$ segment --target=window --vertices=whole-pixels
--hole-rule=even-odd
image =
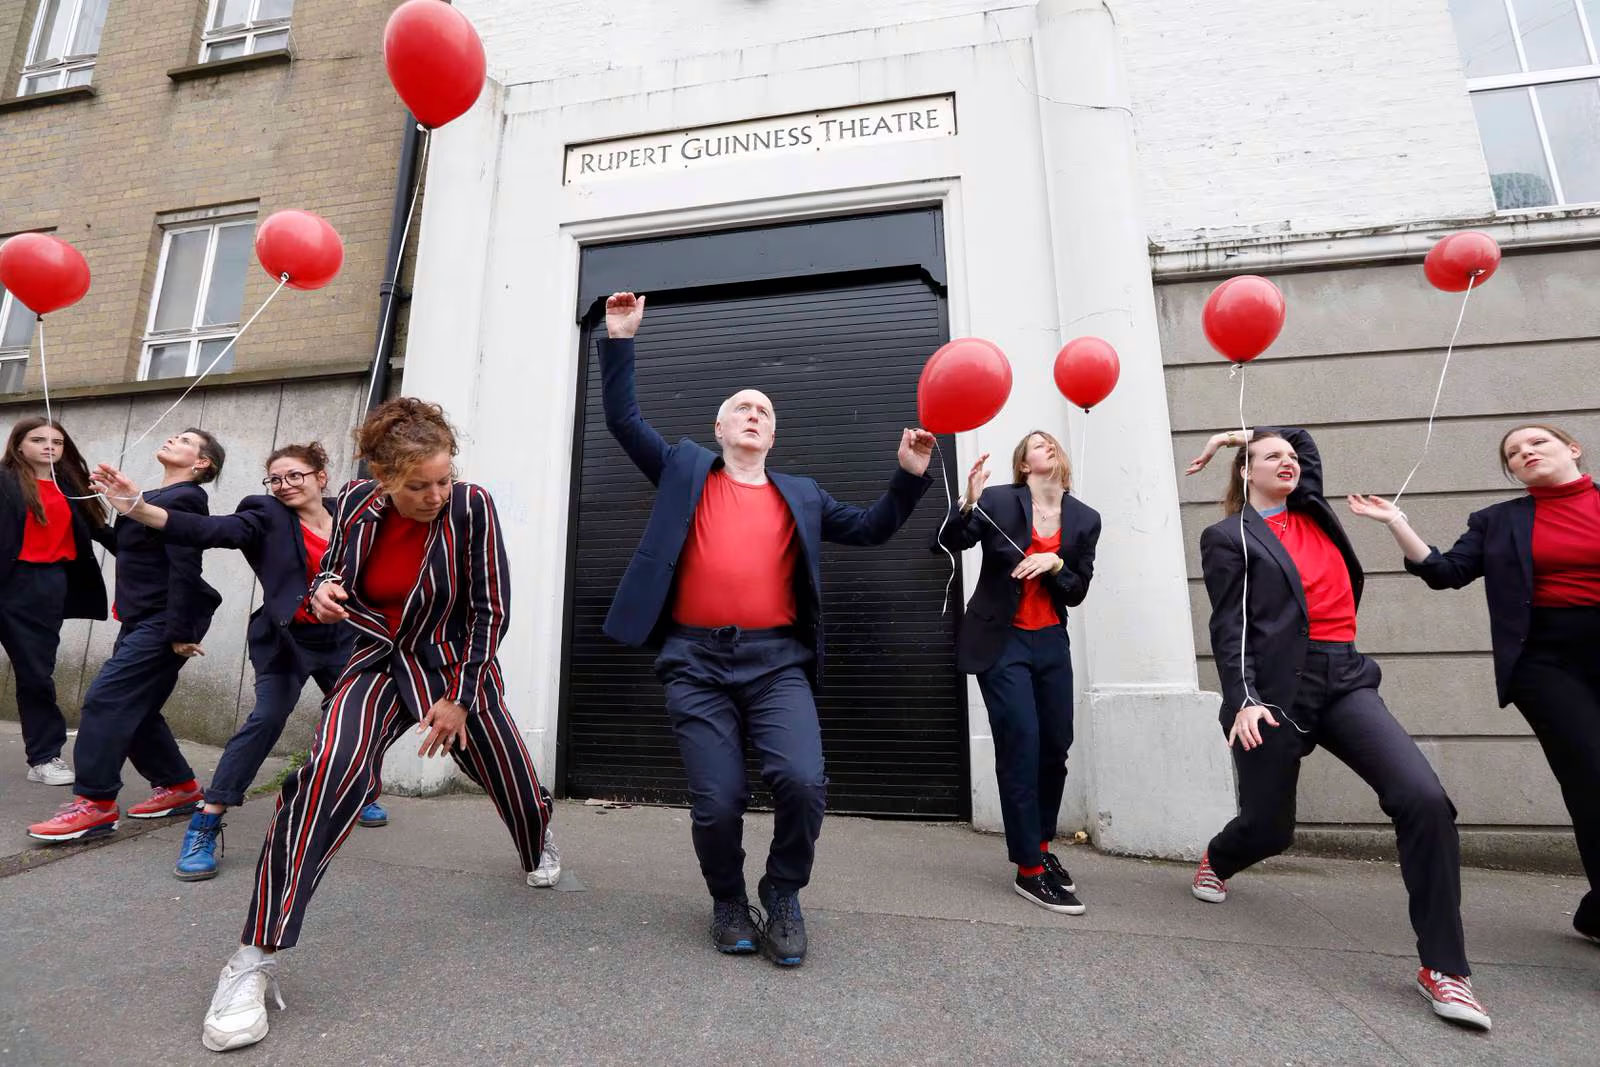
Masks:
[[[237,334],[255,219],[235,217],[198,223],[173,225],[164,232],[155,287],[138,375],[141,380],[193,376],[203,371]],[[230,351],[214,370],[222,372],[232,369],[234,353]]]
[[[41,0],[18,89],[19,95],[26,96],[48,91],[90,84],[109,0]]]
[[[0,393],[14,393],[22,390],[36,318],[33,312],[0,286]]]
[[[1450,7],[1497,207],[1502,211],[1600,202],[1600,29],[1600,0],[1450,0]]]
[[[294,0],[211,0],[200,59],[202,63],[289,47],[289,22]]]

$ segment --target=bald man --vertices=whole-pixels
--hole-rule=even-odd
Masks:
[[[689,780],[693,844],[713,902],[710,938],[718,951],[730,954],[764,953],[780,966],[800,965],[808,945],[797,893],[808,883],[825,807],[826,784],[814,690],[821,682],[824,653],[820,565],[822,541],[870,546],[884,543],[904,524],[927,487],[933,434],[904,428],[888,490],[867,509],[837,502],[811,478],[767,470],[766,462],[776,437],[776,411],[769,396],[744,388],[723,401],[713,425],[715,451],[686,438],[671,446],[645,421],[637,406],[634,381],[635,337],[644,316],[645,298],[617,292],[606,302],[607,339],[599,342],[606,427],[658,491],[646,531],[622,578],[603,628],[610,637],[629,645],[659,648],[654,670],[664,686],[667,710]],[[759,755],[762,777],[775,799],[775,833],[758,893],[765,917],[746,899],[742,821],[749,797],[744,760],[745,736]]]

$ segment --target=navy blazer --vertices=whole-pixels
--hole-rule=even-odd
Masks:
[[[109,525],[93,526],[85,516],[86,501],[69,500],[74,531],[75,558],[66,564],[67,588],[62,617],[105,620],[108,613],[105,585],[99,564],[93,553],[93,545],[98,542],[110,548],[113,534]],[[21,551],[27,515],[16,473],[11,468],[0,467],[0,590],[8,583]]]
[[[1028,485],[1004,485],[986,488],[973,510],[964,514],[957,504],[935,537],[932,551],[940,551],[941,546],[955,552],[982,545],[982,562],[978,582],[959,626],[956,651],[957,670],[976,674],[993,666],[1002,653],[1021,599],[1022,581],[1010,575],[1021,559],[1016,546],[1026,550],[1033,536],[1033,501]],[[1068,609],[1083,603],[1092,579],[1097,542],[1102,529],[1099,513],[1068,494],[1062,497],[1060,555],[1065,564],[1058,573],[1040,577],[1055,604],[1061,623],[1066,624]],[[977,513],[980,507],[989,519]]]
[[[1245,663],[1240,662],[1241,605],[1246,573],[1245,545],[1240,541],[1240,515],[1228,516],[1204,530],[1200,540],[1202,573],[1212,609],[1208,630],[1224,696],[1220,714],[1226,726],[1245,704],[1269,704],[1288,711],[1293,706],[1308,649],[1309,619],[1301,577],[1290,555],[1259,513],[1247,503],[1243,510],[1243,524],[1248,546],[1248,636]],[[1323,480],[1321,457],[1310,434],[1303,429],[1259,427],[1283,437],[1296,450],[1301,466],[1301,477],[1286,506],[1311,518],[1328,535],[1345,561],[1357,607],[1362,597],[1365,574],[1332,505],[1322,496]]]
[[[1501,708],[1511,702],[1510,686],[1531,627],[1534,583],[1532,545],[1536,506],[1533,496],[1525,494],[1471,513],[1467,530],[1447,552],[1441,553],[1435,546],[1422,562],[1405,561],[1405,567],[1435,589],[1460,588],[1483,576],[1485,590],[1490,616],[1491,641],[1498,701]]]
[[[112,550],[116,557],[115,605],[118,619],[126,625],[165,613],[166,640],[175,643],[200,643],[222,598],[204,579],[201,549],[168,543],[161,533],[127,517],[120,517],[114,525]],[[143,492],[145,500],[172,513],[209,514],[208,495],[197,483],[186,481]]]
[[[390,635],[384,615],[363,600],[361,579],[385,510],[393,505],[376,480],[357,480],[343,488],[335,508],[333,535],[312,592],[327,580],[341,581],[349,597],[343,604],[355,633],[355,646],[339,683],[365,672],[388,672],[398,681],[401,700],[419,720],[436,701],[447,698],[474,713],[489,704],[505,708],[503,684],[496,653],[508,625],[510,586],[508,563],[495,506],[488,491],[471,483],[455,482],[448,505],[429,525],[422,569],[404,607],[397,634]]]
[[[169,543],[202,548],[229,548],[241,551],[262,585],[264,603],[251,614],[247,635],[251,663],[259,673],[285,666],[284,656],[295,657],[294,618],[309,593],[308,562],[298,513],[271,495],[251,495],[240,501],[233,515],[213,516],[171,511],[163,533]],[[351,646],[355,633],[349,626],[300,623],[315,640]],[[323,500],[331,515],[337,506],[336,500]]]
[[[599,342],[605,424],[624,450],[658,490],[644,534],[621,579],[603,627],[608,636],[630,646],[658,646],[670,621],[675,568],[708,475],[722,463],[721,456],[686,438],[671,446],[644,420],[635,395],[633,339],[606,339]],[[859,545],[883,544],[905,523],[932,479],[912,474],[897,466],[884,495],[866,509],[836,501],[811,478],[767,471],[768,477],[787,503],[795,522],[803,559],[795,577],[798,635],[816,654],[808,672],[813,686],[820,686],[824,666],[825,636],[821,608],[821,542]]]

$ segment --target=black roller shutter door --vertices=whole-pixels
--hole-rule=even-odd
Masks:
[[[893,468],[900,429],[915,424],[915,383],[926,356],[947,338],[941,298],[922,277],[882,277],[861,275],[695,292],[685,299],[652,300],[638,346],[638,395],[644,415],[670,442],[686,435],[706,444],[719,402],[741,387],[761,388],[773,399],[778,422],[772,469],[810,475],[840,500],[866,506],[883,492]],[[965,703],[953,660],[955,610],[940,614],[950,562],[926,548],[946,503],[937,480],[910,522],[887,545],[871,548],[826,545],[822,567],[829,644],[826,686],[819,699],[832,811],[959,818],[968,814]],[[600,629],[612,595],[644,526],[655,492],[604,428],[595,342],[604,327],[592,322],[585,334],[586,391],[582,416],[563,710],[564,787],[569,795],[685,803],[686,784],[648,651],[626,648],[604,637]],[[766,803],[753,760],[749,778],[758,804]]]

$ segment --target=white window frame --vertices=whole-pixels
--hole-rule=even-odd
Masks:
[[[164,229],[158,263],[141,351],[137,380],[149,380],[150,362],[153,348],[187,341],[189,345],[185,373],[174,377],[193,377],[205,369],[198,366],[199,355],[203,341],[228,340],[239,334],[240,322],[200,324],[210,286],[220,230],[243,226],[255,228],[255,215],[233,215],[194,222],[169,225]],[[190,325],[158,332],[155,327],[168,262],[168,255],[174,235],[205,230],[209,235]]]
[[[11,315],[18,314],[33,316],[32,310],[23,305],[8,290],[0,290],[0,338],[4,337]],[[31,355],[32,333],[30,332],[29,345],[22,347],[0,348],[0,364],[20,362],[25,366]],[[0,396],[11,391],[0,390]]]
[[[257,18],[261,0],[250,0],[249,16],[244,23],[218,29],[211,29],[220,0],[209,0],[201,48],[200,63],[212,62],[211,53],[217,46],[243,40],[246,48],[241,55],[227,58],[241,58],[255,54],[257,41],[260,36],[289,30],[293,16],[263,20]]]
[[[33,28],[25,55],[25,62],[18,85],[18,96],[31,95],[30,84],[56,74],[62,76],[55,90],[73,87],[67,84],[79,72],[92,72],[98,56],[98,44],[95,52],[67,55],[59,59],[30,64],[26,62],[26,57],[31,56],[38,45],[48,5],[40,0]],[[71,0],[72,6],[66,39],[69,44],[76,37],[86,0]],[[79,85],[89,85],[91,79],[85,79]]]
[[[1515,8],[1515,0],[1502,0],[1512,35],[1520,71],[1497,75],[1467,79],[1468,95],[1495,90],[1522,89],[1529,101],[1555,201],[1551,204],[1532,207],[1497,208],[1497,214],[1508,215],[1585,206],[1596,202],[1590,201],[1572,203],[1566,198],[1536,90],[1541,86],[1573,81],[1600,80],[1600,26],[1591,26],[1585,0],[1572,0],[1583,33],[1590,63],[1584,65],[1530,71]]]

